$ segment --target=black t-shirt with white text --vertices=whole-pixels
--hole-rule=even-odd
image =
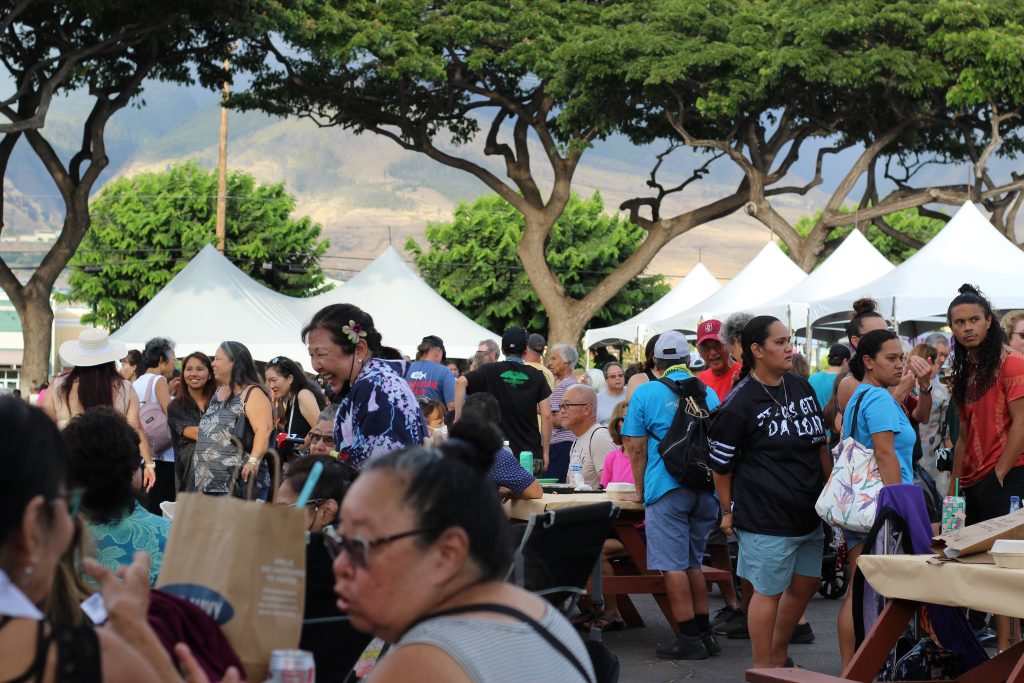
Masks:
[[[824,480],[820,452],[827,439],[824,421],[813,390],[805,379],[786,373],[780,386],[763,385],[750,375],[738,383],[714,415],[709,433],[712,468],[720,474],[733,473],[734,526],[739,529],[775,536],[797,536],[809,533],[822,523],[813,507],[823,488]]]
[[[531,451],[535,458],[541,459],[543,452],[538,422],[537,404],[552,394],[545,376],[535,368],[513,361],[501,361],[486,364],[474,371],[466,374],[468,394],[487,392],[496,397],[501,409],[501,428],[513,453],[517,458],[521,451]]]

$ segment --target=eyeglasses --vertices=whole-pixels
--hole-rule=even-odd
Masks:
[[[622,379],[624,378],[624,374],[610,374],[606,376],[606,379]]]
[[[66,500],[69,515],[73,518],[77,516],[80,510],[83,497],[86,489],[82,487],[74,487],[70,491],[58,494],[56,497]]]
[[[401,539],[434,532],[436,528],[419,528],[374,539],[366,539],[359,537],[351,537],[338,534],[333,527],[328,526],[323,529],[324,544],[332,562],[343,552],[355,568],[367,568],[369,560],[369,549],[388,544]]]
[[[311,440],[311,444],[321,441],[327,445],[333,446],[335,443],[334,435],[330,434],[325,434],[317,432],[308,432]]]
[[[559,410],[565,410],[569,407],[578,407],[590,405],[585,403],[562,403]]]

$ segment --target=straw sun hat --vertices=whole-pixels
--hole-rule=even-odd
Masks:
[[[127,355],[128,349],[124,343],[110,340],[108,332],[100,329],[90,328],[81,333],[77,341],[69,341],[62,343],[59,349],[59,354],[64,363],[71,366],[82,367],[98,366],[105,363],[118,361]]]

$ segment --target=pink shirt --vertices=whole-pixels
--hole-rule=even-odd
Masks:
[[[634,478],[629,457],[625,454],[622,447],[609,453],[605,459],[601,477],[601,485],[606,488],[609,483],[614,482],[635,484]]]

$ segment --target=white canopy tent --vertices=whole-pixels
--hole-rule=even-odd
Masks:
[[[645,336],[647,323],[658,321],[685,310],[696,303],[704,300],[722,288],[720,284],[702,263],[697,263],[684,279],[675,285],[672,290],[649,307],[631,318],[619,324],[607,327],[590,329],[584,334],[584,348],[590,348],[601,342],[613,340],[635,341]]]
[[[346,282],[343,288],[302,300],[304,314],[299,316],[308,321],[321,307],[336,303],[352,303],[372,316],[376,327],[382,334],[384,344],[412,357],[423,337],[431,334],[439,336],[444,341],[447,354],[455,358],[470,358],[477,350],[479,342],[485,339],[492,339],[500,345],[500,337],[465,316],[422,280],[403,260],[395,249],[389,246],[383,253],[359,273]]]
[[[212,356],[222,341],[231,340],[244,344],[255,359],[265,361],[277,355],[284,355],[297,361],[310,371],[307,349],[299,337],[304,315],[303,300],[277,293],[251,278],[235,266],[211,245],[207,245],[148,303],[111,336],[133,348],[142,348],[148,339],[159,336],[167,337],[175,341],[177,354],[183,356],[196,350]]]
[[[809,315],[811,302],[835,296],[847,291],[851,288],[871,282],[893,270],[894,266],[874,247],[860,231],[854,229],[827,259],[819,265],[799,284],[770,301],[757,306],[757,314],[774,316],[787,323],[793,331],[807,328],[811,322]]]
[[[1024,287],[1020,286],[1024,272],[1024,252],[998,232],[973,204],[969,202],[963,205],[944,228],[909,259],[884,276],[851,289],[840,295],[810,303],[810,316],[813,322],[834,314],[850,312],[853,301],[868,295],[878,301],[880,313],[898,323],[910,321],[927,321],[938,316],[944,318],[949,304],[963,283],[977,284],[996,309],[1024,308]]]
[[[706,299],[684,311],[677,314],[649,324],[650,330],[659,332],[672,329],[694,331],[700,321],[712,318],[720,319],[734,312],[758,310],[761,304],[768,301],[794,287],[808,276],[772,241],[767,244],[731,281]]]

